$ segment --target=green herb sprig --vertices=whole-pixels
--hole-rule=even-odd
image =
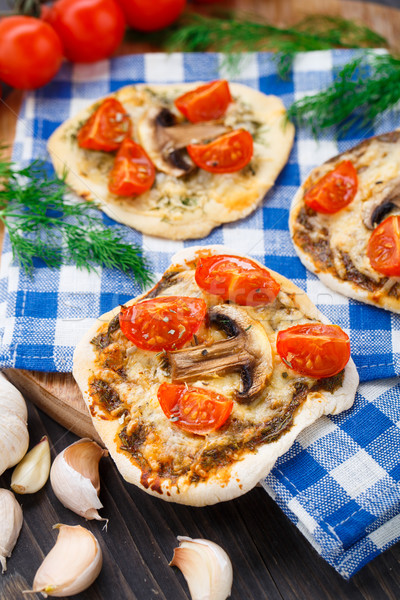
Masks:
[[[246,19],[210,17],[193,14],[187,14],[178,29],[172,30],[165,42],[167,49],[190,52],[212,50],[227,53],[227,67],[233,72],[239,69],[242,60],[240,52],[273,50],[277,52],[277,62],[280,75],[286,77],[289,73],[295,52],[328,49],[333,47],[346,48],[387,46],[387,42],[383,37],[366,27],[340,17],[320,16],[309,17],[292,27],[286,28],[277,27],[264,22]]]
[[[8,231],[14,259],[18,262],[26,274],[32,274],[35,258],[41,259],[50,267],[58,268],[64,263],[73,262],[79,268],[84,268],[90,272],[101,266],[118,269],[134,278],[142,288],[153,281],[150,267],[140,247],[125,243],[121,231],[105,226],[92,203],[77,200],[66,194],[67,188],[63,180],[56,177],[49,178],[43,164],[36,161],[24,168],[20,168],[0,156],[0,220]]]
[[[307,127],[311,129],[315,135],[328,128],[336,126],[339,136],[344,134],[350,127],[361,129],[372,125],[373,121],[387,110],[394,107],[400,101],[400,59],[388,54],[374,54],[369,52],[349,62],[339,71],[332,84],[324,90],[313,95],[303,97],[292,104],[288,111],[288,117],[298,126]]]

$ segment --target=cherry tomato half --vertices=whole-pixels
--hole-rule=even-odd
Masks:
[[[291,368],[301,374],[317,378],[323,378],[332,376],[340,372],[346,365],[350,357],[350,344],[348,335],[337,325],[314,324],[300,324],[278,332],[277,339],[277,351],[284,362]]]
[[[304,197],[305,204],[315,211],[325,214],[334,214],[352,202],[357,192],[358,186],[358,178],[356,169],[351,161],[342,161],[331,171],[326,174],[309,189]]]
[[[113,152],[118,149],[125,138],[130,135],[131,127],[131,119],[120,102],[112,97],[104,100],[94,113],[93,113],[79,131],[77,137],[79,146],[87,149]]]
[[[108,188],[111,193],[121,196],[133,196],[138,195],[150,189],[154,182],[155,178],[155,167],[142,146],[129,139],[125,139],[117,153],[109,178]]]
[[[159,388],[157,397],[164,414],[178,427],[185,431],[200,435],[206,435],[219,428],[225,423],[231,413],[233,406],[233,401],[214,391],[202,388],[181,385],[162,383]]]
[[[94,62],[109,57],[119,46],[123,38],[125,30],[125,19],[122,9],[115,0],[57,0],[50,8],[43,11],[42,16],[57,32],[62,42],[65,57],[73,62]]]
[[[148,0],[117,0],[123,11],[128,25],[136,30],[147,32],[159,30],[170,25],[180,16],[186,5],[186,0],[158,0],[154,1]]]
[[[180,96],[174,101],[175,105],[186,118],[193,123],[220,118],[226,111],[229,104],[232,100],[227,80],[219,80],[201,86]]]
[[[275,281],[267,270],[258,265],[250,259],[227,255],[216,255],[200,259],[195,272],[195,279],[199,287],[209,293],[234,302],[240,305],[255,306],[272,302],[277,295],[280,289],[279,283]]]
[[[138,348],[155,351],[181,349],[198,330],[205,317],[206,305],[203,299],[190,297],[168,296],[143,301],[126,308],[122,308],[120,315],[120,323],[121,329],[125,336],[135,344]]]
[[[23,89],[33,89],[44,85],[50,81],[60,68],[63,56],[62,45],[57,33],[46,23],[36,18],[25,16],[12,16],[1,19],[0,24],[0,79],[12,87]]]
[[[400,276],[400,216],[390,216],[384,220],[381,224],[376,227],[369,240],[367,248],[367,255],[373,268],[380,273],[389,276]]]
[[[209,172],[216,173],[229,173],[238,171],[247,165],[250,161],[253,155],[253,140],[251,134],[245,130],[241,129],[224,134],[208,144],[192,144],[187,146],[187,150],[194,163],[199,167]]]

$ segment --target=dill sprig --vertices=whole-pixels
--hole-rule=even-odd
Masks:
[[[290,28],[280,28],[264,22],[246,19],[209,17],[191,13],[185,16],[179,28],[172,31],[166,41],[166,49],[190,52],[210,50],[218,51],[229,55],[227,65],[231,72],[239,69],[242,58],[239,53],[245,51],[264,51],[268,50],[277,52],[277,62],[280,75],[286,77],[290,70],[295,52],[328,49],[334,47],[343,48],[387,46],[387,42],[383,37],[366,27],[340,17],[320,16],[311,16]]]
[[[74,262],[77,267],[92,271],[99,266],[118,269],[131,276],[143,287],[152,282],[150,267],[139,246],[125,243],[122,234],[119,230],[105,226],[94,204],[76,199],[67,194],[67,188],[63,180],[56,177],[48,177],[43,163],[36,161],[23,168],[18,168],[10,161],[3,159],[0,147],[0,220],[8,231],[14,260],[19,263],[26,274],[32,275],[35,259],[41,259],[50,267],[59,268],[63,263]]]
[[[288,117],[298,126],[310,128],[315,135],[325,129],[336,126],[339,136],[344,134],[351,126],[356,130],[371,125],[376,117],[380,116],[387,110],[394,107],[400,101],[400,59],[388,54],[375,54],[367,52],[361,56],[347,63],[337,74],[332,84],[322,91],[312,95],[303,97],[292,104],[288,111]]]

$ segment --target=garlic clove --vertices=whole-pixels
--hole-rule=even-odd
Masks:
[[[23,457],[28,449],[29,441],[29,436],[27,426],[27,410],[25,401],[18,389],[14,386],[0,373],[0,475],[7,469],[17,464]]]
[[[4,489],[0,489],[0,563],[2,567],[2,572],[6,572],[6,558],[10,557],[19,535],[23,521],[23,516],[21,507],[14,495],[11,491]]]
[[[32,589],[23,593],[40,592],[45,596],[64,597],[80,593],[89,587],[99,575],[102,565],[102,553],[99,543],[93,534],[85,528],[80,526],[70,526],[62,524],[58,524],[53,527],[58,528],[59,532],[55,545],[47,555],[36,573],[33,584]]]
[[[50,448],[47,436],[43,436],[38,444],[31,449],[24,457],[14,470],[11,479],[11,489],[18,494],[34,493],[41,489],[45,484],[49,476],[51,460],[50,452]]]
[[[192,600],[225,600],[230,596],[233,578],[233,574],[231,562],[226,552],[218,545],[211,541],[203,539],[194,539],[178,535],[179,547],[175,548],[173,557],[170,563],[171,566],[177,566],[182,572],[188,585]]]
[[[50,479],[53,490],[56,496],[64,506],[79,515],[87,519],[108,520],[101,517],[97,510],[103,507],[98,497],[100,482],[98,466],[102,456],[107,456],[108,452],[100,447],[96,442],[84,438],[64,449],[55,459],[50,471]]]

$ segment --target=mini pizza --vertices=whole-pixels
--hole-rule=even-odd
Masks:
[[[400,131],[396,131],[370,138],[352,149],[333,158],[312,171],[293,199],[290,215],[290,229],[295,248],[303,264],[314,273],[330,288],[354,299],[396,312],[400,312]]]
[[[253,488],[272,468],[277,458],[291,446],[299,432],[326,413],[336,414],[352,406],[358,382],[357,371],[350,357],[349,337],[336,325],[329,324],[303,292],[290,281],[253,260],[238,255],[221,246],[193,247],[177,254],[159,282],[149,292],[102,316],[80,342],[75,351],[73,374],[82,392],[95,426],[124,478],[149,493],[169,501],[198,506],[207,505],[234,498]]]
[[[205,84],[129,85],[102,99],[62,124],[49,139],[48,148],[56,171],[78,195],[96,202],[104,212],[114,219],[147,234],[177,240],[205,237],[216,226],[245,217],[259,205],[286,163],[293,143],[294,129],[290,122],[286,122],[284,106],[279,98],[259,92],[244,85],[221,80]]]

